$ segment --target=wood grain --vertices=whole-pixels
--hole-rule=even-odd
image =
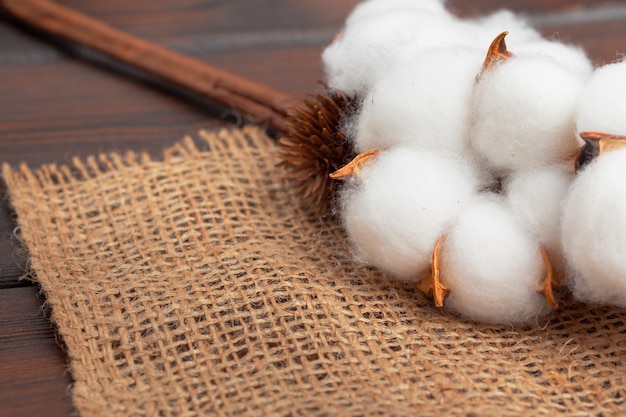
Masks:
[[[211,129],[231,122],[219,109],[203,101],[179,95],[110,63],[103,65],[101,58],[63,50],[4,19],[0,27],[0,159],[14,165],[24,162],[36,166],[46,163],[68,163],[74,155],[84,156],[100,152],[146,150],[157,157],[165,147],[201,128]],[[347,14],[357,4],[357,0],[258,0],[179,0],[139,0],[131,2],[119,0],[63,0],[59,2],[138,36],[283,90],[303,96],[316,90],[323,76],[320,60],[321,50],[340,29]],[[71,382],[64,356],[49,321],[41,312],[42,299],[37,296],[37,287],[19,279],[27,270],[26,258],[14,235],[15,221],[6,200],[6,189],[0,185],[0,319],[0,416],[68,415],[73,411],[66,391]],[[596,63],[610,62],[626,50],[626,2],[615,0],[473,0],[449,0],[446,4],[460,16],[475,16],[508,7],[526,14],[547,35],[583,46]]]
[[[0,329],[2,329],[0,344],[0,402],[0,416],[66,416],[73,410],[67,394],[71,381],[63,353],[60,349],[49,321],[42,313],[41,304],[42,300],[37,296],[37,289],[33,287],[5,289],[0,291]]]

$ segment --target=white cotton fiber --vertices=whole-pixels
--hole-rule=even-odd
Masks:
[[[470,101],[475,79],[480,70],[484,57],[484,51],[458,47],[428,49],[390,70],[375,84],[363,101],[361,114],[358,119],[356,133],[356,147],[361,152],[372,149],[380,149],[399,144],[413,144],[423,148],[443,152],[459,153],[466,151],[467,139],[467,128]]]
[[[576,124],[578,132],[593,131],[626,136],[626,60],[618,63],[610,64],[596,69],[581,95],[578,103]]]
[[[359,179],[347,184],[341,195],[343,223],[359,260],[377,267],[401,279],[419,281],[429,269],[434,245],[439,237],[453,221],[466,202],[472,198],[478,181],[472,167],[466,161],[408,147],[399,146],[382,153],[362,169]]]
[[[477,84],[473,100],[473,110],[470,131],[470,139],[476,151],[497,169],[506,170],[529,169],[533,167],[556,162],[570,157],[579,146],[575,133],[574,118],[576,102],[587,78],[579,74],[570,71],[545,56],[536,56],[517,56],[500,63],[485,73]]]
[[[347,18],[345,24],[346,28],[370,19],[378,19],[380,15],[390,11],[397,11],[408,14],[430,13],[444,16],[448,14],[445,8],[442,0],[370,0],[359,3]]]
[[[415,14],[393,11],[382,14],[376,19],[361,21],[345,28],[343,35],[324,50],[322,58],[328,84],[332,88],[353,95],[362,95],[369,90],[375,80],[397,65],[398,61],[412,55],[417,51],[424,48],[462,43],[467,43],[465,34],[459,32],[462,25],[457,25],[455,20],[450,16],[433,15],[429,13]]]
[[[489,46],[496,36],[505,31],[510,32],[507,36],[506,41],[511,50],[517,51],[517,48],[529,42],[535,42],[542,39],[540,33],[530,25],[526,19],[508,10],[499,10],[489,15],[467,21],[476,29],[477,42],[486,49]]]
[[[521,56],[535,55],[539,56],[543,56],[554,61],[571,72],[577,73],[584,77],[589,77],[593,71],[593,66],[585,51],[582,48],[557,41],[550,41],[541,39],[539,40],[525,42],[515,46],[515,53]]]
[[[508,204],[516,218],[548,252],[553,267],[557,270],[563,270],[563,258],[561,242],[561,224],[562,206],[574,177],[573,163],[552,165],[530,170],[514,172],[505,183],[505,191]]]
[[[530,322],[551,311],[544,297],[538,291],[544,278],[545,270],[539,246],[532,236],[517,222],[513,214],[499,197],[492,195],[482,195],[465,209],[445,238],[441,258],[442,281],[450,291],[445,303],[447,307],[471,319],[487,322],[501,324]]]
[[[594,303],[611,304],[626,308],[626,149],[620,149],[602,155],[580,172],[576,178],[564,205],[563,227],[563,245],[566,258],[573,271],[569,279],[574,297],[580,300]]]

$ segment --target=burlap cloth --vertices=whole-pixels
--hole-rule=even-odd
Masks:
[[[624,310],[567,303],[548,320],[527,328],[487,326],[470,322],[436,308],[416,289],[398,283],[353,262],[341,229],[333,220],[316,218],[300,208],[297,195],[280,180],[274,143],[256,129],[202,133],[197,140],[187,139],[156,161],[144,155],[111,155],[74,162],[72,167],[45,166],[34,171],[23,166],[15,170],[5,166],[3,172],[18,219],[20,235],[29,252],[33,271],[51,306],[51,317],[65,343],[74,384],[71,393],[80,415],[154,416],[225,415],[261,416],[480,415],[618,415],[626,412],[625,372],[626,368],[626,315]]]

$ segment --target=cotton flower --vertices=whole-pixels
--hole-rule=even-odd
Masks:
[[[528,323],[548,313],[551,309],[540,291],[546,272],[540,248],[536,241],[516,220],[514,215],[501,198],[494,195],[486,194],[478,197],[462,213],[445,238],[441,255],[441,279],[450,291],[445,303],[446,307],[471,319],[492,323]]]
[[[515,56],[500,63],[483,74],[475,89],[472,107],[472,119],[470,125],[470,140],[476,151],[494,167],[504,172],[515,170],[526,169],[558,162],[567,158],[574,153],[579,145],[575,133],[575,110],[578,97],[587,79],[584,75],[570,71],[553,60],[541,55],[528,55],[526,56]]]
[[[594,131],[622,135],[626,135],[626,60],[617,63],[606,65],[595,70],[591,78],[585,87],[578,101],[576,116],[576,127],[578,132]]]
[[[451,15],[440,0],[371,0],[361,3],[348,18],[342,35],[322,53],[329,86],[360,97],[360,105],[343,132],[357,152],[364,152],[347,171],[353,172],[340,191],[340,215],[357,260],[379,268],[391,277],[418,283],[422,291],[432,294],[435,302],[471,319],[498,324],[529,323],[549,313],[557,304],[552,290],[561,283],[557,276],[569,271],[573,293],[578,299],[626,306],[626,266],[618,250],[626,246],[626,176],[626,153],[610,142],[618,135],[626,135],[626,63],[618,63],[594,70],[583,49],[544,38],[524,18],[505,10],[483,17],[463,20]],[[582,143],[581,136],[588,142],[574,164]],[[503,43],[508,30],[511,53]],[[582,169],[578,178],[573,175],[575,165]]]
[[[623,248],[626,243],[626,161],[625,137],[618,136],[626,134],[626,124],[624,117],[626,86],[626,62],[617,62],[596,69],[581,95],[578,103],[576,125],[578,131],[587,141],[578,160],[579,171],[565,202],[562,227],[562,239],[565,256],[570,268],[569,281],[574,297],[583,301],[626,307],[626,259]]]
[[[562,271],[564,263],[561,242],[561,226],[562,206],[574,177],[573,163],[557,164],[513,173],[507,180],[505,184],[506,201],[516,219],[529,231],[536,241],[545,248],[555,269]]]
[[[480,70],[484,57],[484,51],[461,47],[447,47],[426,49],[390,70],[376,82],[363,101],[362,110],[357,122],[356,141],[356,149],[361,152],[371,149],[380,149],[399,144],[413,144],[426,149],[455,153],[466,152],[467,138],[466,132],[470,108],[470,100],[476,77]]]
[[[338,39],[326,48],[322,55],[322,59],[328,83],[331,88],[343,91],[350,95],[364,95],[377,79],[395,66],[398,61],[424,48],[462,44],[468,39],[457,19],[447,13],[435,13],[418,9],[412,11],[391,9],[377,14],[376,18],[364,19],[357,19],[351,24],[346,26]],[[378,1],[371,4],[383,3]]]
[[[463,159],[447,157],[433,152],[421,150],[406,146],[398,146],[380,153],[374,160],[363,167],[358,177],[348,182],[342,194],[342,221],[359,260],[375,266],[400,279],[419,281],[429,269],[434,244],[438,238],[454,221],[457,215],[474,194],[479,183],[474,167]]]
[[[601,155],[579,173],[564,203],[562,240],[565,254],[571,268],[570,283],[574,297],[580,300],[595,303],[608,304],[626,307],[626,212],[626,147]]]

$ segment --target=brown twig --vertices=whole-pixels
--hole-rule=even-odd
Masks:
[[[188,89],[238,113],[251,121],[265,124],[281,132],[285,131],[287,111],[301,103],[301,99],[292,95],[215,67],[190,57],[182,55],[120,31],[89,17],[49,0],[1,0],[2,7],[14,17],[37,29],[100,52],[175,85]]]

